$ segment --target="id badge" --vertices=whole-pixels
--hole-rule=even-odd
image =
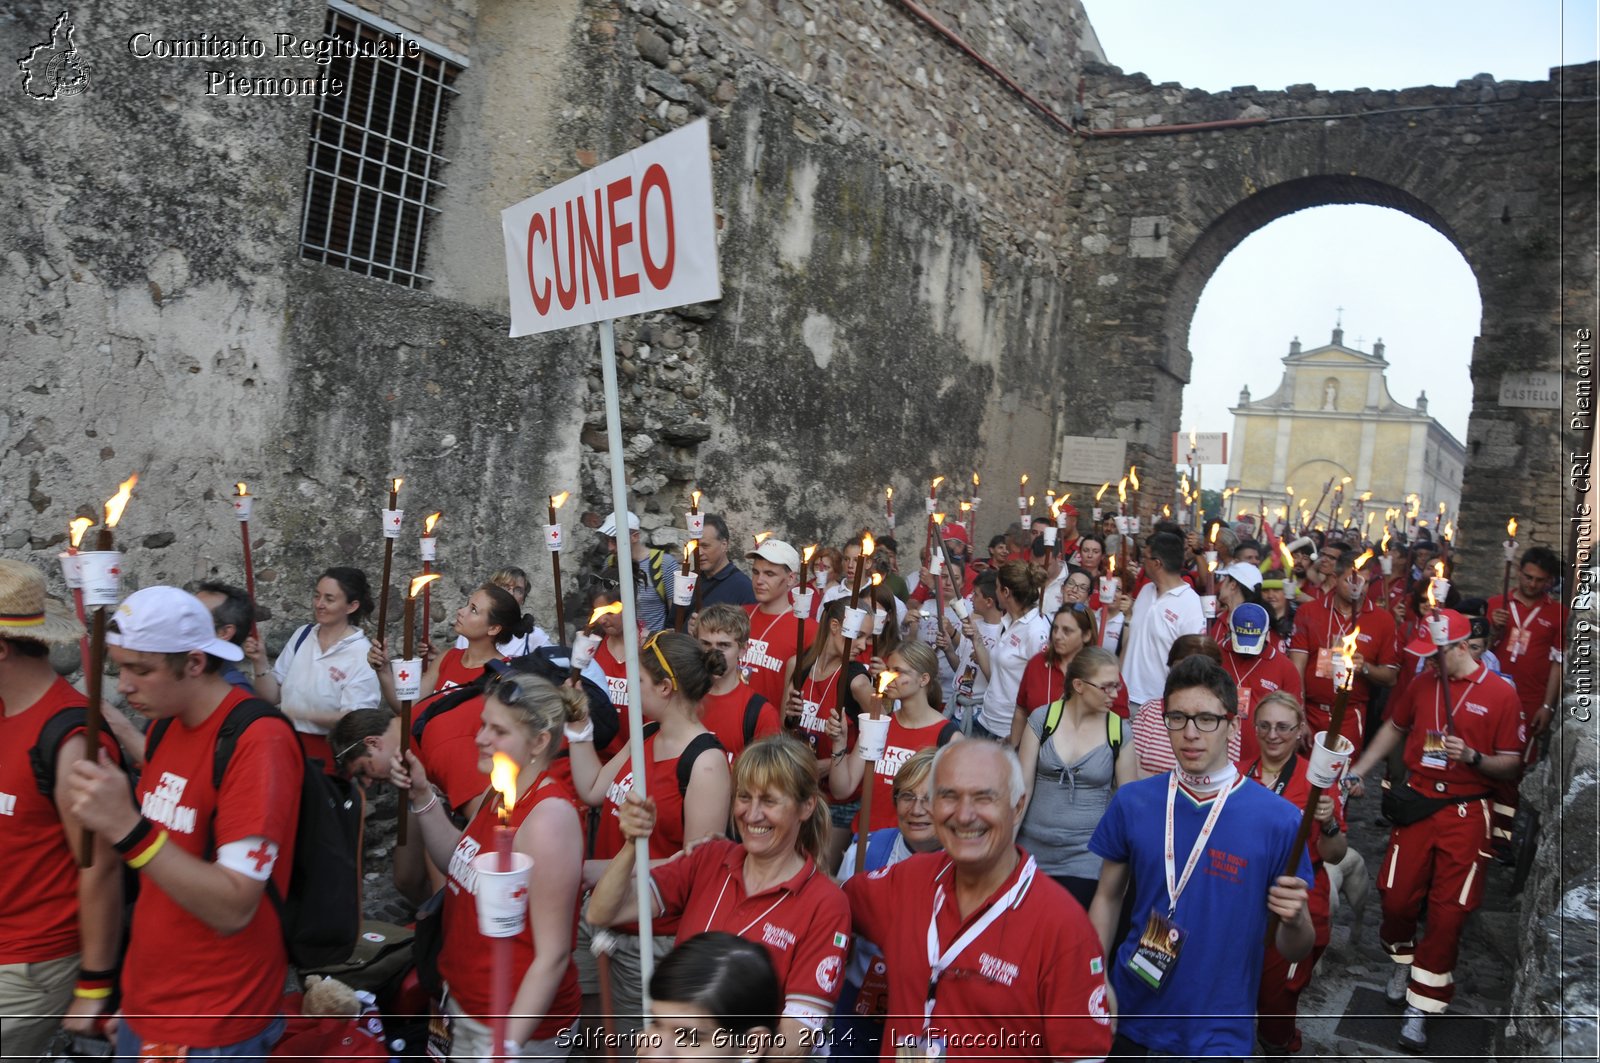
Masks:
[[[1250,710],[1252,701],[1253,689],[1248,687],[1239,687],[1236,692],[1237,696],[1237,712],[1238,720],[1241,725],[1249,722],[1251,718]]]
[[[169,1061],[181,1061],[187,1059],[189,1047],[170,1043],[152,1042],[143,1042],[140,1047],[139,1054],[140,1063],[169,1063]]]
[[[1332,647],[1322,647],[1317,653],[1314,676],[1320,679],[1331,679],[1332,673]]]
[[[1513,627],[1510,632],[1507,639],[1507,646],[1511,661],[1516,661],[1520,656],[1528,651],[1531,640],[1531,632],[1528,628]]]
[[[435,1060],[445,1063],[449,1060],[453,1041],[451,1029],[451,1017],[442,1011],[436,1011],[429,1021],[425,1053],[428,1059]]]
[[[1448,767],[1448,760],[1445,749],[1445,733],[1438,730],[1428,730],[1425,734],[1423,749],[1421,759],[1421,765],[1433,769],[1444,769]]]
[[[944,1038],[925,1033],[917,1035],[896,1035],[897,1042],[895,1059],[905,1061],[932,1061],[945,1059],[947,1054],[946,1042]]]
[[[1169,919],[1153,908],[1137,947],[1128,962],[1129,969],[1153,989],[1160,989],[1178,960],[1186,933]]]

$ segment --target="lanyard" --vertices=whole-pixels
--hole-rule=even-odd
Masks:
[[[930,1028],[938,983],[943,973],[968,947],[1009,909],[1019,905],[1030,885],[1036,870],[1036,862],[1030,854],[1024,863],[1016,881],[1008,891],[994,901],[952,945],[941,953],[937,925],[937,917],[946,899],[946,887],[941,883],[937,890],[927,932],[927,954],[930,967],[929,984],[925,1004],[924,1031]]]
[[[1345,624],[1331,598],[1332,591],[1327,602],[1327,609],[1329,617],[1325,630],[1325,639],[1324,646],[1331,648],[1334,644],[1333,639],[1333,630],[1336,619],[1338,622],[1339,630],[1338,634],[1341,641],[1349,634],[1351,627]],[[1352,608],[1352,623],[1357,619],[1358,610]]]
[[[1177,772],[1170,774],[1166,807],[1164,865],[1166,885],[1170,902],[1168,916],[1169,920],[1175,913],[1178,899],[1188,882],[1210,835],[1234,787],[1226,784],[1217,795],[1212,807],[1190,851],[1181,878],[1174,880],[1175,869],[1174,819],[1175,801],[1179,786]]]
[[[1507,596],[1506,604],[1511,614],[1513,622],[1513,630],[1520,631],[1527,631],[1531,641],[1531,631],[1528,626],[1538,617],[1544,606],[1543,600],[1533,607],[1525,620],[1518,609],[1514,596]],[[1515,662],[1520,655],[1520,640],[1514,640],[1508,637],[1505,642],[1510,651],[1510,660]]]
[[[775,626],[785,618],[793,614],[787,612],[779,614],[767,623],[760,636],[758,637],[752,635],[752,638],[764,642],[770,642],[768,637]],[[754,618],[755,613],[752,613],[752,621]]]
[[[1464,689],[1461,695],[1456,698],[1453,707],[1445,698],[1443,684],[1436,688],[1436,719],[1442,718],[1441,722],[1448,733],[1455,734],[1454,727],[1454,716],[1471,693],[1472,689],[1476,684],[1476,673],[1462,680]]]
[[[1275,794],[1282,795],[1287,785],[1292,779],[1297,764],[1298,754],[1293,752],[1278,773],[1276,781],[1271,788]],[[1258,758],[1252,765],[1247,774],[1258,781],[1262,780],[1263,772],[1262,761]]]

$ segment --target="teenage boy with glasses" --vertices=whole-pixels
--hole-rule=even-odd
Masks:
[[[1247,1057],[1253,1052],[1255,1015],[1264,951],[1248,945],[1265,939],[1269,914],[1277,917],[1274,945],[1291,963],[1309,954],[1315,939],[1307,905],[1312,870],[1303,845],[1295,856],[1295,875],[1282,874],[1293,852],[1301,814],[1293,805],[1240,774],[1228,757],[1228,743],[1237,725],[1237,697],[1233,679],[1210,657],[1191,656],[1173,666],[1164,686],[1162,716],[1177,762],[1176,770],[1120,787],[1089,844],[1104,861],[1090,915],[1110,960],[1109,980],[1116,995],[1120,1017],[1115,1054],[1136,1057],[1148,1055]],[[1131,873],[1134,888],[1133,927],[1120,946],[1112,941]]]

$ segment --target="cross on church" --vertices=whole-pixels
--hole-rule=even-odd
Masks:
[[[1336,308],[1336,327],[1342,327],[1342,313],[1344,307],[1340,306]]]
[[[257,873],[261,871],[273,860],[275,855],[267,841],[262,840],[256,849],[248,853],[246,858],[254,861]]]

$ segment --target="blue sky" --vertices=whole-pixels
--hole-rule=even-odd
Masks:
[[[1223,261],[1202,295],[1189,333],[1195,371],[1185,392],[1182,430],[1232,431],[1227,410],[1247,383],[1257,398],[1275,389],[1289,342],[1297,335],[1307,347],[1327,342],[1341,305],[1346,343],[1368,349],[1378,337],[1386,343],[1391,393],[1409,405],[1425,388],[1433,416],[1465,442],[1471,388],[1466,366],[1482,314],[1476,283],[1464,260],[1440,234],[1409,216],[1383,208],[1344,206],[1302,211],[1257,231]],[[1243,3],[1232,0],[1083,0],[1108,61],[1124,70],[1215,92],[1246,84],[1273,90],[1308,81],[1321,89],[1388,88],[1452,84],[1483,72],[1502,80],[1544,80],[1551,67],[1596,59],[1596,6],[1593,0],[1347,0],[1341,3]]]

